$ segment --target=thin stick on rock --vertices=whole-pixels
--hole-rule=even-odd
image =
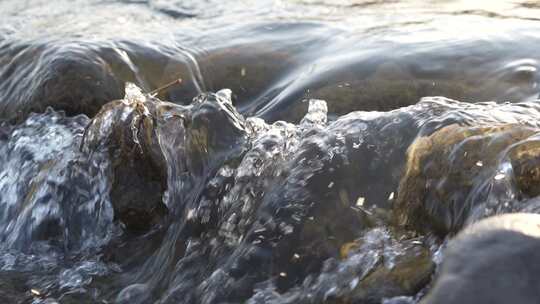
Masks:
[[[149,91],[149,95],[154,96],[158,94],[160,92],[167,89],[172,86],[174,85],[181,84],[183,79],[179,78],[175,80],[160,87],[150,92]]]

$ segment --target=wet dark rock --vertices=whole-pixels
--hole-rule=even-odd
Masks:
[[[449,243],[448,247],[445,251],[443,263],[435,281],[435,285],[421,303],[430,304],[504,303],[537,303],[540,296],[540,282],[538,278],[540,254],[540,215],[519,213],[498,216],[489,218],[467,228]]]
[[[82,149],[90,153],[95,150],[107,150],[112,160],[113,180],[111,198],[115,211],[115,216],[126,225],[129,230],[145,231],[159,222],[170,209],[181,211],[181,206],[165,206],[163,195],[167,188],[170,163],[177,160],[179,167],[174,169],[174,174],[185,175],[187,184],[194,182],[199,178],[204,178],[209,168],[219,167],[222,161],[238,151],[243,149],[245,137],[241,120],[236,119],[237,114],[230,103],[219,102],[224,98],[214,94],[200,95],[190,106],[182,106],[164,102],[136,92],[132,100],[128,95],[127,99],[115,101],[105,106],[96,116],[85,132],[85,139]],[[174,157],[166,154],[165,141],[176,149]],[[220,126],[220,128],[213,128],[210,122]]]
[[[108,104],[102,108],[86,129],[82,150],[91,154],[95,151],[105,151],[110,155],[112,172],[111,199],[115,213],[115,218],[123,222],[130,231],[145,231],[160,221],[167,211],[162,201],[162,195],[166,188],[166,176],[165,161],[161,155],[153,127],[153,119],[146,105],[135,101],[131,104],[120,100]]]

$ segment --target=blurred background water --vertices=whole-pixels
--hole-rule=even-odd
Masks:
[[[354,110],[387,110],[414,103],[422,96],[441,95],[466,101],[522,101],[538,97],[537,78],[538,4],[529,1],[262,1],[37,1],[1,1],[2,20],[0,29],[2,68],[0,76],[3,116],[11,118],[16,109],[42,107],[49,95],[69,96],[68,89],[57,83],[63,68],[93,70],[87,74],[103,73],[109,81],[132,81],[147,91],[181,77],[184,81],[182,86],[171,89],[164,97],[175,102],[185,102],[201,91],[230,88],[236,96],[235,104],[242,112],[275,120],[287,116],[287,109],[303,106],[294,103],[305,98],[328,99],[330,112],[342,114]],[[94,103],[102,103],[119,93],[113,87],[99,88],[96,93],[91,85],[72,80],[71,84],[95,92]],[[63,108],[86,113],[95,112],[98,107],[67,104]],[[43,83],[50,91],[43,93]]]

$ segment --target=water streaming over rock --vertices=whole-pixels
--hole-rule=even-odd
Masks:
[[[31,1],[0,1],[0,289],[0,301],[7,303],[389,303],[478,303],[491,295],[484,272],[496,277],[495,269],[528,277],[531,270],[516,262],[518,255],[533,264],[538,241],[533,213],[540,212],[539,164],[540,110],[538,80],[538,6],[527,1],[507,2],[487,7],[471,2],[455,1],[420,2],[414,1],[94,1]],[[513,295],[524,302],[537,299],[524,283],[522,292]],[[181,77],[181,85],[151,91]],[[484,268],[483,258],[501,265]],[[494,281],[501,290],[508,287],[504,280]],[[470,258],[471,268],[461,268]]]

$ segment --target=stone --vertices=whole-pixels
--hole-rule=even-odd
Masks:
[[[513,303],[531,304],[537,303],[540,298],[540,280],[538,276],[540,269],[540,215],[535,214],[517,213],[491,217],[481,221],[467,228],[452,240],[445,251],[442,266],[435,280],[435,284],[420,304],[449,304],[490,303],[494,304]]]
[[[506,160],[503,152],[511,146],[537,133],[537,129],[516,124],[470,127],[453,124],[442,128],[430,135],[417,138],[408,149],[406,165],[399,186],[397,199],[394,206],[394,217],[397,225],[423,232],[433,231],[442,236],[459,231],[475,212],[484,213],[484,209],[494,208],[494,212],[499,212],[504,203],[518,197],[520,189],[533,195],[537,189],[533,187],[536,175],[532,169],[536,163],[529,153],[510,152],[509,157],[517,170],[502,174]],[[519,180],[517,187],[508,181],[514,176]],[[523,173],[533,172],[530,178]]]

